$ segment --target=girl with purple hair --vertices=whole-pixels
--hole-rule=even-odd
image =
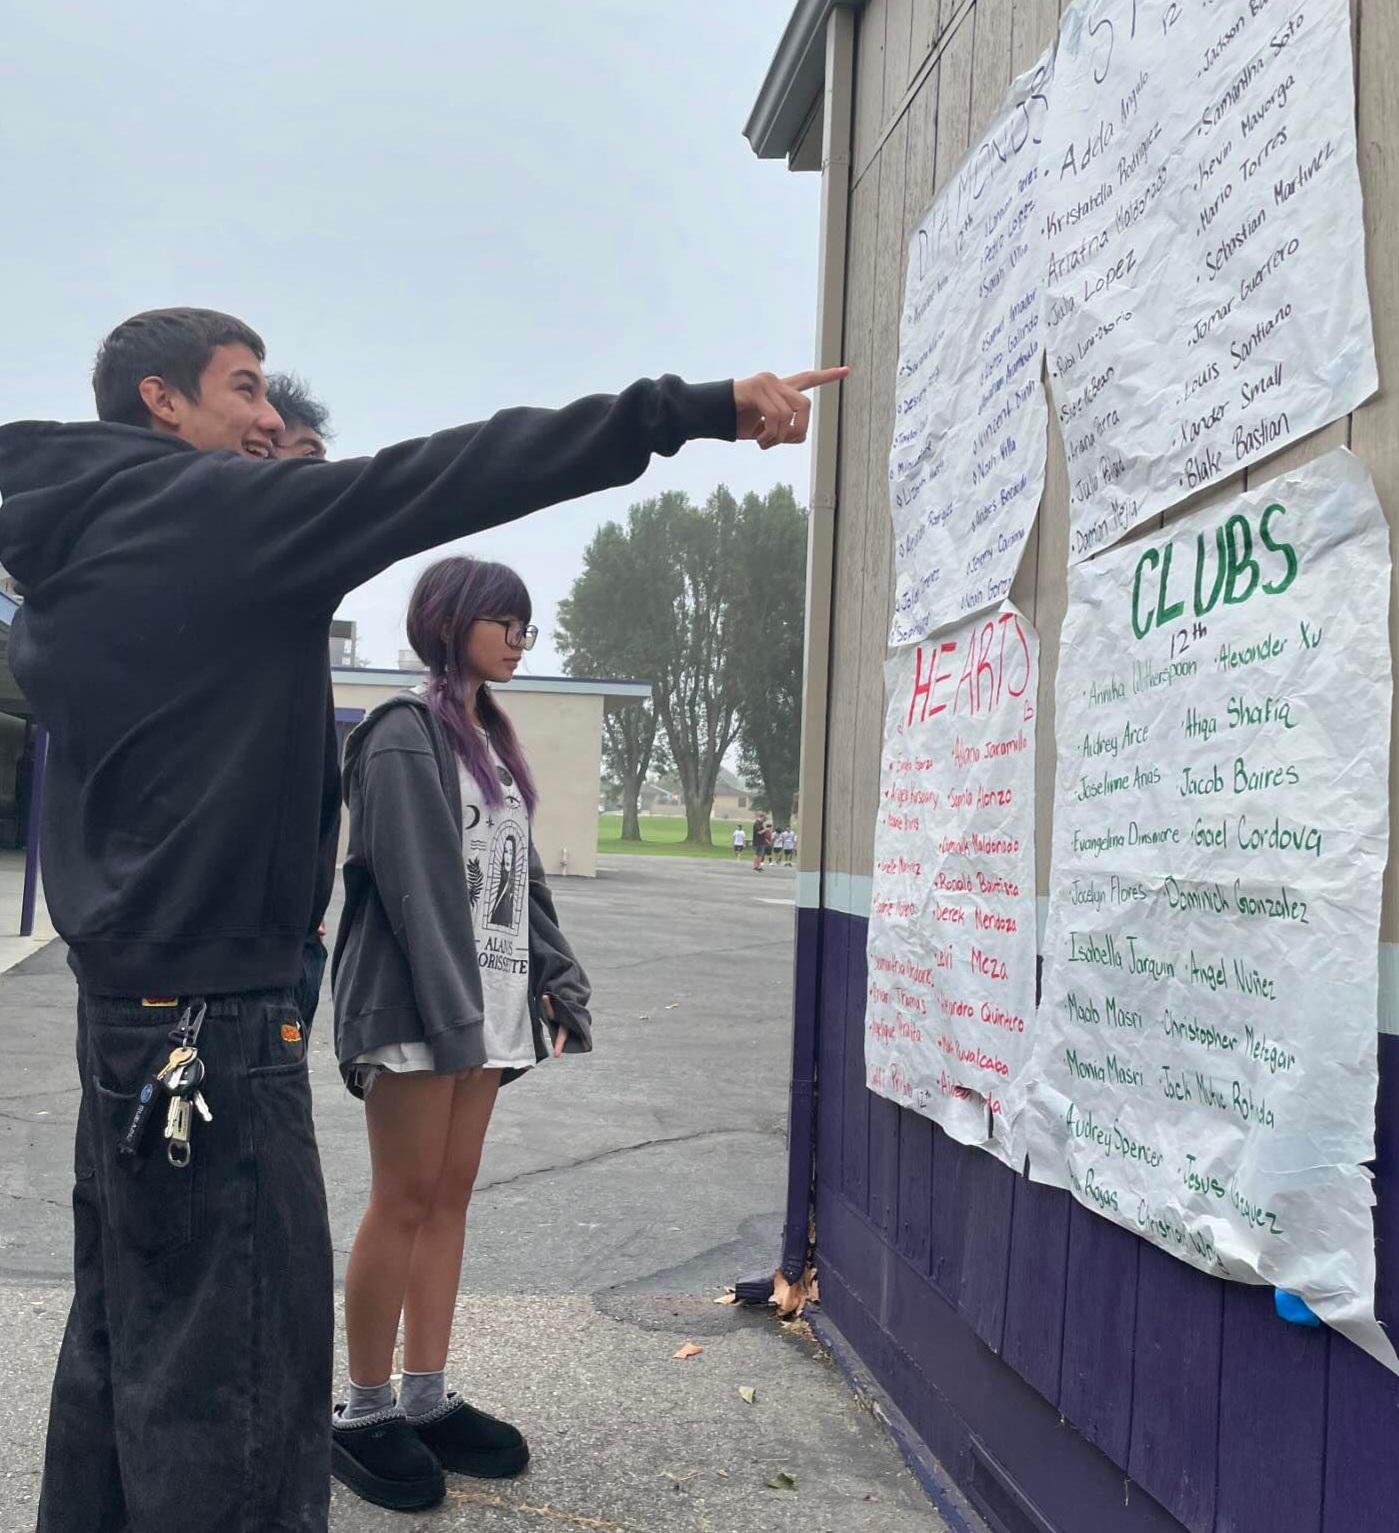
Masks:
[[[350,817],[345,906],[334,956],[335,1049],[346,1083],[365,1103],[372,1171],[370,1200],[351,1253],[344,1286],[351,1398],[334,1412],[333,1473],[366,1500],[405,1511],[434,1505],[445,1496],[444,1469],[490,1478],[520,1473],[529,1451],[519,1430],[480,1411],[446,1388],[445,1371],[463,1251],[466,1214],[498,1088],[548,1057],[591,1049],[588,982],[563,936],[530,836],[538,796],[527,761],[490,684],[508,682],[535,638],[528,592],[515,572],[499,564],[450,557],[425,570],[409,604],[408,637],[428,671],[426,685],[379,706],[346,744],[345,785]],[[403,1391],[396,1401],[390,1379],[400,1318],[404,1329]]]

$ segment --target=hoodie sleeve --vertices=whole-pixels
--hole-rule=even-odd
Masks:
[[[394,745],[370,748],[359,766],[357,788],[361,850],[380,900],[411,973],[414,999],[428,1042],[464,1027],[480,1027],[482,1019],[480,985],[469,913],[470,904],[459,834],[443,789],[435,756],[429,748]]]
[[[535,996],[548,993],[555,1007],[556,1019],[566,1025],[570,1035],[564,1052],[590,1052],[593,1047],[590,1010],[591,986],[570,945],[560,929],[553,899],[539,856],[531,842],[530,853],[530,925],[531,983]]]
[[[654,455],[673,456],[688,439],[735,439],[737,428],[732,381],[694,385],[670,376],[636,383],[617,396],[594,395],[557,410],[510,408],[479,424],[462,426],[387,448],[370,459],[265,463],[230,455],[218,459],[225,523],[237,547],[237,565],[264,599],[326,608],[391,564],[447,541],[507,522],[548,505],[635,481]]]

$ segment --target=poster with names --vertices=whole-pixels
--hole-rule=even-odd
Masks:
[[[1049,291],[1045,327],[1053,406],[1070,467],[1070,561],[1084,560],[1153,515],[1350,412],[1378,388],[1365,269],[1365,240],[1356,148],[1352,45],[1348,0],[1081,0],[1062,19],[1053,103],[1045,128],[1045,205]]]
[[[898,648],[1004,600],[1010,591],[1042,495],[1046,453],[1047,405],[1043,384],[1045,277],[1042,142],[1052,86],[1052,52],[1015,83],[995,119],[935,201],[910,241],[898,363],[894,433],[887,472],[894,529],[896,586],[889,644]]]
[[[886,663],[887,706],[867,955],[866,1074],[868,1088],[939,1123],[952,1137],[1016,1164],[1017,1156],[1006,1103],[1028,1053],[1034,1009],[1037,957],[1034,838],[1035,710],[1038,682],[1038,638],[1012,604],[1000,609],[897,654]]]
[[[1015,1105],[1032,1179],[1070,1188],[1082,1204],[1212,1275],[1298,1292],[1319,1316],[1395,1370],[1399,1362],[1374,1316],[1373,1154],[1375,1134],[1379,909],[1387,853],[1391,685],[1389,533],[1366,467],[1343,448],[1229,503],[1194,512],[1160,532],[1072,568],[1057,690],[1058,752],[1051,891],[1034,1051]]]

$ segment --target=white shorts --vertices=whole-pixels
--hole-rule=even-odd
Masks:
[[[403,1043],[392,1043],[363,1053],[351,1062],[354,1084],[366,1097],[379,1075],[386,1070],[396,1074],[402,1073],[433,1072],[434,1062],[430,1045],[423,1041],[416,1040]],[[537,1062],[532,1053],[527,1060],[511,1061],[488,1061],[482,1068],[515,1070],[532,1068]]]

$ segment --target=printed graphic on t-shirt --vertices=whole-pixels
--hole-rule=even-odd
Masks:
[[[529,814],[510,771],[493,756],[493,765],[505,794],[503,805],[488,807],[477,783],[463,766],[460,776],[463,805],[463,849],[472,923],[482,980],[487,1058],[490,1065],[531,1065],[535,1058],[528,1004],[529,949],[528,938]]]
[[[487,929],[513,934],[518,930],[522,908],[522,874],[527,855],[521,845],[518,829],[511,823],[506,821],[497,827],[490,857],[490,888],[492,893],[485,922]]]

